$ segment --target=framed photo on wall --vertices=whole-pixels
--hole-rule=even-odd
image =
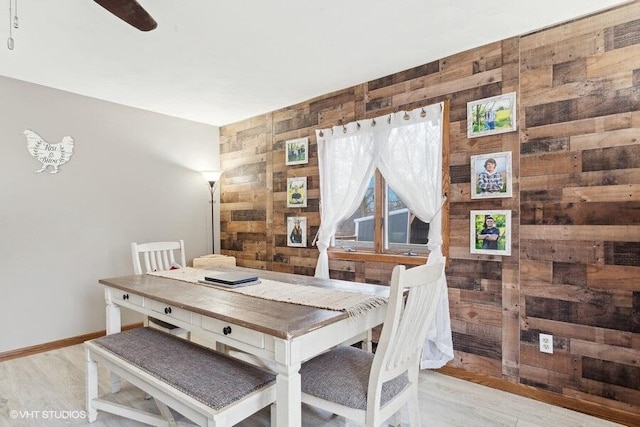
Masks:
[[[499,152],[495,153],[471,156],[470,160],[471,174],[471,199],[494,198],[501,198],[512,197],[512,152]]]
[[[472,138],[477,137],[514,131],[517,129],[516,112],[516,92],[506,94],[483,99],[467,103],[467,133],[468,138]]]
[[[287,246],[294,247],[307,247],[307,232],[306,228],[307,222],[306,217],[287,217]]]
[[[294,177],[292,178],[287,178],[287,207],[307,207],[307,177]]]
[[[472,210],[470,213],[470,253],[475,254],[489,254],[511,256],[511,210]]]
[[[308,154],[309,149],[308,145],[309,137],[296,139],[285,141],[285,154],[286,158],[285,161],[286,165],[290,165],[307,164],[309,159]]]

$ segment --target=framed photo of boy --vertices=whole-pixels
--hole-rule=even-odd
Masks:
[[[293,178],[287,178],[287,207],[307,207],[307,177],[295,177]]]
[[[512,197],[512,152],[499,152],[495,153],[471,156],[470,160],[471,174],[471,199],[494,198],[501,198]]]
[[[286,165],[290,165],[307,164],[309,159],[308,154],[308,137],[296,139],[285,141],[285,147]]]
[[[501,95],[470,102],[467,103],[467,134],[468,138],[472,138],[477,137],[514,131],[517,129],[516,114],[516,92]]]
[[[287,217],[287,246],[294,247],[307,247],[307,232],[306,228],[307,222],[306,217]]]
[[[470,253],[475,254],[486,254],[511,256],[511,210],[472,210],[470,213]]]

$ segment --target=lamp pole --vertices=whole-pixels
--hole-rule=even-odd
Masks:
[[[210,193],[211,215],[211,232],[212,250],[212,254],[215,254],[215,239],[214,216],[214,189],[216,182],[217,181],[208,181],[210,186]]]
[[[215,186],[216,182],[220,179],[222,172],[218,171],[203,171],[202,174],[205,180],[208,182],[210,190],[211,217],[211,233],[212,249],[212,253],[215,253],[215,231],[214,208],[214,198]]]

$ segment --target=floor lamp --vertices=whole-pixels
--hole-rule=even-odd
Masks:
[[[210,188],[210,192],[211,214],[211,233],[212,249],[212,253],[215,253],[215,238],[214,215],[214,197],[215,185],[221,176],[222,172],[218,171],[203,171],[202,174],[205,180],[209,183]]]

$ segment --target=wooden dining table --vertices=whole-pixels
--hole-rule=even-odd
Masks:
[[[106,334],[121,332],[121,306],[189,330],[192,335],[216,343],[217,348],[233,348],[262,362],[276,372],[276,426],[301,426],[301,378],[299,372],[302,362],[334,346],[371,336],[370,330],[384,321],[386,304],[376,306],[353,316],[345,312],[254,297],[222,289],[146,274],[100,279],[99,283],[105,286],[106,316]],[[215,267],[218,272],[242,272],[255,275],[262,279],[373,295],[379,297],[388,297],[389,287],[331,279],[320,279],[307,276],[238,267]],[[112,378],[112,392],[119,390],[118,381]]]

